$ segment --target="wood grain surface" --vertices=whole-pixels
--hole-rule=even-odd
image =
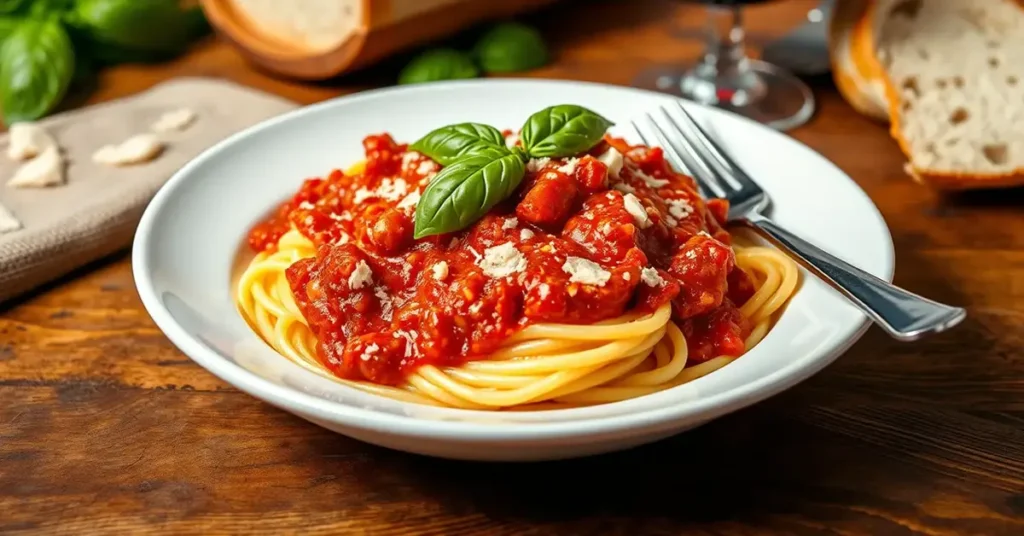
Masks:
[[[955,330],[916,344],[895,343],[874,328],[832,367],[778,397],[669,440],[626,452],[567,462],[514,465],[457,463],[387,451],[333,434],[231,388],[191,362],[162,335],[144,311],[135,292],[127,251],[83,269],[0,310],[0,533],[133,534],[157,533],[588,534],[1024,534],[1024,190],[942,197],[910,181],[901,171],[903,159],[883,126],[855,114],[825,79],[813,81],[820,108],[812,122],[791,134],[835,162],[871,195],[891,227],[897,252],[896,283],[914,291],[969,308],[969,319]],[[551,40],[556,61],[530,76],[626,83],[646,65],[694,59],[699,50],[700,6],[664,1],[604,1],[561,4],[531,17]],[[223,76],[306,103],[392,83],[403,57],[326,84],[302,84],[273,79],[247,65],[229,48],[212,40],[180,60],[166,65],[121,67],[104,73],[90,102],[130,94],[176,75]],[[812,2],[793,0],[749,9],[750,40],[759,44],[797,24]]]

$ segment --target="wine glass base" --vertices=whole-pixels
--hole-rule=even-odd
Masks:
[[[747,60],[750,74],[756,76],[760,84],[757,98],[736,98],[737,93],[734,89],[717,87],[715,79],[695,76],[693,70],[673,66],[657,67],[644,71],[634,80],[633,85],[645,89],[674,95],[735,113],[780,131],[792,129],[805,123],[811,118],[815,109],[815,99],[809,87],[795,76],[771,64],[755,60]]]

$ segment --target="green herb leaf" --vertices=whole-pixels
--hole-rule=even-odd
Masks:
[[[0,49],[0,104],[3,108],[4,119],[7,125],[20,121],[35,120],[47,114],[62,100],[74,73],[75,58],[71,42],[62,25],[56,19],[46,19],[29,19],[22,21],[8,37]]]
[[[18,13],[26,6],[28,0],[0,0],[0,14],[8,15]]]
[[[207,32],[208,26],[199,7],[182,8],[178,0],[79,0],[73,14],[67,17],[68,22],[84,32],[91,41],[104,45],[157,55],[169,56],[181,52],[195,39]]]
[[[12,34],[21,21],[16,18],[4,16],[0,16],[0,45],[4,42],[10,34]]]
[[[461,230],[475,222],[497,204],[510,196],[520,184],[525,173],[525,165],[519,156],[502,147],[484,150],[476,154],[465,157],[446,167],[432,180],[423,193],[416,209],[414,238],[418,238]]]
[[[73,8],[76,0],[32,0],[28,3],[30,7],[28,11],[31,16],[38,17],[45,17],[51,15],[56,15],[61,14]]]
[[[442,48],[427,51],[413,59],[401,72],[398,80],[398,84],[410,84],[446,80],[475,78],[479,76],[479,71],[468,55],[453,49]]]
[[[505,141],[503,135],[495,128],[488,125],[476,123],[463,123],[446,126],[435,130],[410,145],[410,149],[423,153],[435,161],[445,166],[450,165],[462,157],[474,154],[481,150],[492,148],[505,148]]]
[[[489,73],[507,73],[523,71],[540,67],[547,63],[549,56],[547,48],[539,32],[533,28],[517,23],[504,23],[495,26],[482,36],[474,48],[474,56],[483,70]]]
[[[531,157],[568,157],[588,150],[601,140],[605,132],[613,123],[591,110],[575,105],[559,105],[544,109],[532,115],[525,124],[520,135],[523,146]]]

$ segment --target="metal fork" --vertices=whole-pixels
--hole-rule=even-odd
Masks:
[[[754,180],[744,172],[678,101],[680,114],[671,114],[664,108],[659,108],[663,119],[660,125],[651,114],[645,114],[659,143],[655,144],[633,120],[632,125],[648,146],[661,145],[673,163],[689,171],[698,182],[705,196],[726,198],[730,203],[729,221],[744,224],[754,229],[781,249],[787,251],[806,268],[844,295],[891,336],[902,341],[913,341],[931,333],[938,333],[956,325],[966,317],[965,309],[939,303],[901,289],[842,260],[784,229],[763,214],[770,202],[769,197]]]

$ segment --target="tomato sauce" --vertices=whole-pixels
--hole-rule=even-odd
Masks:
[[[383,134],[365,138],[365,170],[351,176],[337,169],[325,177],[306,179],[297,194],[251,231],[248,244],[256,251],[273,250],[278,239],[293,226],[317,245],[317,256],[296,262],[285,271],[296,302],[319,341],[318,354],[326,367],[342,377],[395,385],[421,365],[453,366],[496,350],[510,335],[535,322],[588,323],[616,317],[630,310],[652,311],[669,302],[687,337],[692,364],[720,355],[740,356],[749,327],[736,308],[753,294],[752,280],[736,267],[729,234],[722,226],[729,206],[722,200],[703,201],[692,179],[669,168],[660,149],[629,145],[609,136],[586,154],[573,158],[531,160],[519,192],[464,231],[413,240],[414,212],[420,195],[441,166]]]

